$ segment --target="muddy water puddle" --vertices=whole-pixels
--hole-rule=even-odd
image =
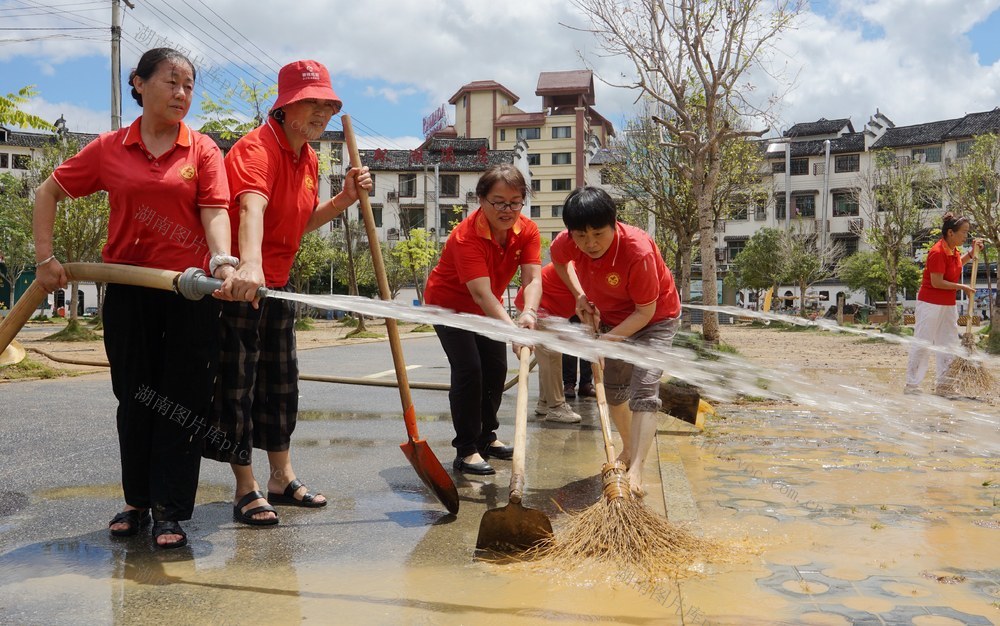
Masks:
[[[800,624],[991,624],[1000,621],[1000,607],[994,590],[1000,589],[1000,531],[995,526],[1000,516],[1000,461],[930,440],[923,455],[873,436],[855,425],[792,411],[759,412],[743,407],[722,412],[728,419],[714,423],[709,436],[679,445],[701,517],[699,523],[711,536],[752,536],[761,548],[753,569],[725,568],[714,576],[682,583],[692,603],[712,606],[707,612],[713,624],[742,624],[753,618]],[[728,586],[720,601],[719,589],[724,580]]]

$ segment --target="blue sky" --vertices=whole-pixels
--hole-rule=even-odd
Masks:
[[[521,97],[518,107],[531,111],[541,106],[533,92],[539,71],[592,67],[599,77],[612,77],[630,70],[621,60],[602,56],[592,37],[561,25],[585,26],[583,19],[566,0],[536,0],[515,4],[459,0],[418,3],[407,0],[373,0],[349,4],[302,0],[274,20],[275,3],[250,0],[143,0],[124,14],[122,65],[126,75],[154,34],[170,45],[191,49],[196,60],[225,81],[275,79],[279,65],[300,58],[315,58],[330,67],[335,86],[366,145],[409,148],[420,141],[421,120],[469,80],[497,79]],[[781,40],[776,58],[785,79],[761,75],[753,77],[757,93],[780,93],[777,114],[781,125],[827,117],[851,117],[858,129],[877,107],[901,125],[951,117],[1000,106],[1000,0],[821,0],[812,2],[795,29]],[[106,30],[22,31],[19,27],[104,28],[110,19],[110,0],[0,0],[0,29],[0,54],[0,92],[7,93],[32,83],[41,96],[27,108],[50,120],[65,114],[71,129],[97,132],[110,127],[109,47]],[[618,126],[632,111],[635,94],[597,81],[597,109]],[[197,91],[224,92],[224,82],[202,70]],[[139,113],[126,91],[123,116],[127,122]],[[197,100],[187,120],[196,127],[201,124]]]

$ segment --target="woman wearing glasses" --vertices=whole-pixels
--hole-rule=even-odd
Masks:
[[[513,165],[503,164],[489,168],[477,182],[476,193],[481,206],[454,228],[447,241],[439,262],[429,276],[425,291],[425,303],[464,313],[483,315],[514,325],[502,303],[502,294],[520,266],[525,308],[518,320],[519,326],[535,329],[541,290],[540,234],[536,224],[519,213],[529,192],[524,177]],[[452,443],[458,452],[453,467],[459,472],[482,475],[495,474],[488,458],[510,460],[514,450],[497,439],[498,418],[507,364],[505,344],[468,331],[437,325],[435,329],[451,366],[450,406],[456,435]]]

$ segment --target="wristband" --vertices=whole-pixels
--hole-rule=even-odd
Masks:
[[[35,267],[36,269],[41,267],[56,259],[55,255],[51,255],[45,259],[40,262],[36,263]]]
[[[213,277],[216,271],[220,266],[229,265],[235,268],[240,263],[238,258],[230,255],[220,254],[216,254],[211,257],[209,264],[210,273]]]

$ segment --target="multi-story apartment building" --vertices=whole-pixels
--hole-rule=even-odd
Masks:
[[[728,219],[720,221],[716,257],[723,272],[759,228],[790,226],[802,232],[816,233],[820,244],[829,248],[836,244],[841,254],[846,255],[868,248],[863,237],[864,229],[869,226],[873,195],[868,187],[874,151],[886,149],[893,151],[899,164],[919,164],[930,169],[937,178],[945,177],[949,165],[969,154],[976,135],[1000,131],[1000,108],[959,118],[898,127],[883,113],[876,111],[861,131],[856,131],[849,118],[794,124],[779,138],[766,142],[762,197],[743,206]],[[913,255],[921,262],[920,244],[926,239],[928,229],[937,225],[949,201],[942,186],[938,199],[923,208],[924,229],[913,234]],[[849,301],[863,302],[864,294],[851,293],[839,280],[830,279],[816,284],[812,290],[822,305],[834,302],[837,294],[843,292]],[[780,289],[781,295],[799,295],[792,285]],[[736,293],[729,291],[725,296],[726,303],[736,303]],[[903,296],[910,304],[917,294],[908,293]]]

